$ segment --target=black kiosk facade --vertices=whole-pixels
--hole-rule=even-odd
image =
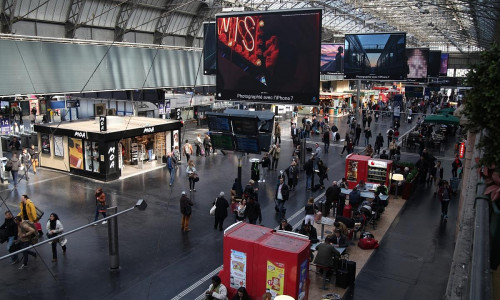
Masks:
[[[172,150],[174,146],[179,145],[178,136],[182,125],[181,121],[125,116],[108,116],[89,120],[66,122],[58,124],[41,124],[35,125],[34,129],[37,133],[38,143],[38,149],[40,149],[40,166],[69,172],[78,175],[104,181],[109,181],[121,178],[123,167],[136,165],[148,159],[147,147],[153,145],[157,163],[161,165],[161,157]]]

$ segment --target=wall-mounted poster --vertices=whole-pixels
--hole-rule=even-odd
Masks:
[[[41,134],[41,138],[42,154],[46,154],[50,155],[50,139],[48,134]]]
[[[307,259],[301,264],[300,268],[299,281],[299,295],[298,300],[301,300],[305,298],[306,288],[306,281],[308,273],[308,261]]]
[[[83,150],[82,141],[81,139],[69,138],[68,140],[69,148],[70,164],[70,168],[81,169],[83,170]]]
[[[285,268],[283,263],[279,263],[275,262],[267,261],[267,268],[266,285],[266,289],[269,290],[273,297],[275,297],[278,295],[283,295],[284,287],[284,280]]]
[[[230,267],[231,265],[230,274],[230,287],[236,289],[240,287],[246,287],[246,253],[237,251],[235,250],[231,250],[231,258]]]
[[[174,147],[179,146],[179,130],[174,130],[173,133],[173,148],[176,148]]]
[[[55,156],[64,157],[63,139],[63,137],[61,136],[54,136],[54,154]]]

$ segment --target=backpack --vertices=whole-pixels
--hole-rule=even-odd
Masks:
[[[377,240],[373,238],[361,238],[358,243],[358,246],[363,249],[375,249],[379,247],[379,244]]]
[[[13,164],[11,160],[8,160],[8,161],[5,166],[5,171],[10,171],[12,170],[12,166]]]

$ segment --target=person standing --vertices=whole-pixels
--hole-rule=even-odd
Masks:
[[[458,176],[458,168],[462,167],[462,163],[459,158],[458,153],[457,155],[456,153],[455,158],[452,163],[452,177],[457,178]]]
[[[356,146],[357,146],[359,145],[359,141],[362,130],[359,124],[357,124],[355,130],[355,136],[354,143],[352,143]]]
[[[323,134],[324,150],[325,153],[328,153],[329,148],[330,144],[330,133],[331,135],[330,129],[326,129]]]
[[[298,177],[299,171],[295,161],[292,161],[291,165],[287,168],[286,172],[288,176],[288,180],[289,186],[291,191],[295,191],[295,188],[298,182]]]
[[[228,214],[228,210],[229,204],[227,200],[226,200],[224,196],[224,192],[220,192],[220,196],[216,198],[215,203],[216,208],[215,211],[215,218],[214,229],[217,229],[217,226],[221,232],[223,229],[223,223]]]
[[[0,229],[2,229],[6,230],[7,244],[7,252],[10,248],[14,243],[17,238],[17,233],[18,231],[16,223],[15,223],[13,215],[11,211],[7,211],[3,214],[5,214],[5,218],[4,222],[0,227]],[[15,264],[19,262],[18,257],[17,255],[13,255],[12,257],[11,255],[11,264]]]
[[[48,221],[46,226],[47,232],[47,236],[50,238],[54,237],[61,234],[62,233],[64,228],[57,214],[53,213],[51,213],[51,214]],[[66,245],[68,240],[64,237],[60,237],[59,239],[51,241],[50,243],[52,248],[52,262],[57,262],[57,244],[61,245],[63,251],[63,255],[65,255],[67,249]]]
[[[382,134],[383,133],[379,133],[377,137],[376,136],[375,147],[375,152],[377,152],[377,154],[380,154],[380,150],[383,145],[384,141]]]
[[[17,156],[17,154],[15,151],[12,155],[11,159],[7,162],[6,167],[9,168],[10,166],[11,170],[11,174],[13,179],[14,187],[15,188],[17,188],[18,180],[18,172],[21,167],[22,166],[21,161]]]
[[[188,162],[190,161],[190,157],[193,153],[193,149],[191,144],[189,143],[187,139],[186,138],[183,148],[183,153],[186,157],[186,162]]]
[[[305,163],[304,168],[304,169],[306,173],[306,190],[310,190],[312,188],[310,187],[314,185],[314,163],[315,157],[313,156]]]
[[[172,186],[174,182],[175,176],[175,171],[176,165],[173,158],[172,153],[173,152],[169,152],[167,155],[167,167],[169,171],[170,177],[169,187],[170,186]]]
[[[182,191],[180,201],[180,211],[182,216],[181,223],[181,230],[185,232],[188,232],[192,230],[189,227],[190,218],[192,211],[193,202],[188,198],[185,191]]]
[[[256,224],[258,219],[260,225],[262,222],[262,217],[260,205],[254,198],[249,198],[248,202],[246,206],[246,216],[248,219],[250,224]]]
[[[23,148],[21,156],[21,162],[24,170],[24,174],[25,180],[29,180],[28,172],[30,165],[31,161],[31,157],[28,152],[26,148]]]
[[[152,139],[150,138],[149,137],[147,144],[146,143],[146,147],[148,154],[148,162],[152,162],[153,161],[154,143]]]
[[[342,156],[344,152],[345,151],[349,152],[347,150],[350,140],[349,134],[347,133],[346,132],[345,138],[343,144],[343,148],[340,154],[340,156]]]
[[[31,158],[31,163],[33,170],[33,171],[36,176],[36,167],[38,166],[39,160],[39,152],[35,150],[35,147],[33,143],[30,148],[29,147],[28,152]]]
[[[441,220],[445,221],[446,222],[448,218],[447,213],[448,215],[448,208],[451,197],[452,191],[450,187],[448,182],[444,180],[442,183],[441,187],[439,188],[438,195],[439,199],[441,203]]]
[[[106,197],[101,187],[99,187],[98,189],[97,187],[95,194],[96,204],[96,208],[94,221],[95,223],[98,219],[99,215],[100,212],[105,219],[106,217],[107,206],[106,203]],[[107,223],[107,220],[106,220],[102,222],[103,225]],[[93,224],[96,226],[97,224],[98,223]]]
[[[228,300],[227,293],[227,288],[221,282],[221,281],[220,277],[216,275],[212,277],[212,282],[208,289],[205,293],[206,299],[213,299]]]
[[[393,138],[394,131],[391,126],[387,132],[388,146],[387,146],[388,148]]]
[[[274,131],[275,139],[275,144],[281,144],[281,128],[279,123],[276,123],[275,128],[275,133]]]
[[[370,145],[370,138],[372,137],[372,133],[370,127],[366,127],[364,131],[365,139],[365,145],[366,147],[369,143]]]
[[[280,220],[284,218],[285,216],[285,202],[288,200],[289,196],[289,188],[284,182],[284,181],[283,177],[281,177],[276,189],[275,196],[275,198],[278,204],[278,219]]]
[[[277,143],[276,143],[269,152],[270,155],[272,160],[271,169],[272,170],[276,170],[277,168],[280,156],[280,150],[281,152],[280,145]]]
[[[196,148],[196,156],[198,156],[202,155],[201,148],[203,144],[203,142],[201,138],[201,134],[198,133],[197,135],[195,144]]]
[[[265,179],[270,166],[271,166],[271,161],[268,153],[265,153],[260,162],[262,169],[262,171],[260,175],[260,180],[257,182],[265,182]]]
[[[322,155],[322,151],[320,146],[319,143],[315,143],[315,150],[313,155],[315,159],[314,160],[314,170],[316,170],[318,169],[317,165],[319,161],[320,160]]]
[[[197,175],[195,165],[192,159],[188,161],[188,167],[187,165],[186,172],[188,177],[189,183],[190,192],[192,191],[196,192],[195,186],[196,180],[195,182]]]
[[[19,216],[15,216],[15,222],[18,227],[18,240],[20,244],[20,248],[23,249],[35,244],[38,242],[38,234],[36,229],[34,223],[28,220],[24,220]],[[23,253],[23,263],[19,269],[23,269],[27,267],[28,261],[28,254],[36,258],[38,255],[34,252],[26,249]]]
[[[8,149],[13,152],[13,153],[21,150],[21,144],[19,140],[14,136],[12,140],[8,145]]]
[[[339,197],[341,192],[341,189],[337,183],[337,181],[333,181],[332,185],[325,190],[325,195],[326,199],[323,214],[323,216],[328,217],[330,213],[330,210],[334,204],[336,208],[337,206],[337,202],[339,201]]]
[[[369,128],[371,125],[372,119],[372,115],[373,114],[369,113],[367,119],[367,124]]]
[[[37,216],[36,209],[34,204],[29,198],[27,195],[22,195],[19,207],[20,207],[20,211],[18,215],[16,216],[20,216],[23,220],[28,220],[34,223],[35,222],[37,221]]]
[[[206,134],[203,141],[203,145],[205,150],[205,157],[209,156],[211,151],[212,144],[211,143],[210,136],[207,134]]]

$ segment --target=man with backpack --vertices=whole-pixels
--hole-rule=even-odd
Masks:
[[[187,139],[186,138],[183,148],[183,153],[186,157],[186,162],[189,162],[190,158],[190,157],[193,153],[193,149],[191,144],[189,143]]]

